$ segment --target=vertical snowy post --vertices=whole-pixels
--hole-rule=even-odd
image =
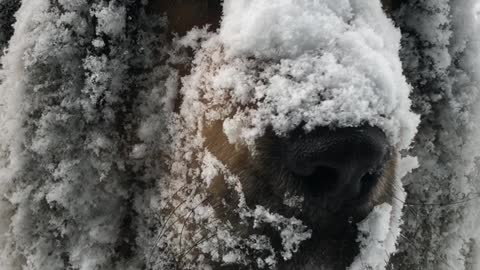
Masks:
[[[131,123],[132,112],[137,93],[136,82],[141,83],[132,70],[142,67],[137,57],[140,51],[135,41],[142,5],[127,1],[102,1],[36,0],[23,2],[15,17],[14,33],[6,53],[3,57],[0,84],[1,105],[0,122],[2,129],[0,136],[1,150],[0,191],[0,259],[2,269],[98,269],[119,269],[138,266],[140,260],[134,260],[135,233],[131,218],[135,192],[130,153],[136,125]]]
[[[407,76],[415,88],[413,96],[416,110],[422,114],[422,120],[413,153],[419,156],[420,168],[406,178],[408,194],[404,231],[405,239],[402,243],[401,252],[395,260],[396,266],[404,268],[411,267],[427,269],[439,269],[472,270],[478,262],[478,225],[480,221],[478,215],[478,193],[480,188],[478,159],[480,155],[479,140],[480,120],[479,113],[480,99],[479,78],[480,64],[479,27],[475,12],[478,0],[467,1],[415,1],[403,7],[400,12],[400,25],[404,34],[402,55]]]

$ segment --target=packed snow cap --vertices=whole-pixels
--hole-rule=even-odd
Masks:
[[[236,104],[224,109],[221,117],[228,117],[223,127],[231,142],[245,141],[249,144],[264,133],[266,126],[272,126],[276,134],[283,135],[302,124],[307,132],[318,126],[345,127],[366,124],[382,128],[390,139],[391,143],[399,148],[406,148],[415,134],[418,117],[411,112],[409,97],[410,87],[402,74],[402,69],[398,54],[401,35],[384,13],[379,1],[368,1],[329,0],[325,1],[297,0],[259,1],[241,0],[237,1],[225,1],[223,22],[218,34],[203,45],[204,52],[198,54],[196,72],[190,77],[197,81],[186,80],[186,84],[200,84],[199,89],[208,89],[204,97],[210,98],[212,105],[228,104],[224,99],[234,100]],[[200,82],[199,73],[203,73],[208,80]],[[220,117],[217,111],[211,118]],[[224,49],[219,51],[219,43]]]

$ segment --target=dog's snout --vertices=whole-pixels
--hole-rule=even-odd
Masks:
[[[388,143],[385,135],[379,128],[367,126],[331,129],[322,127],[305,134],[304,132],[294,132],[287,139],[284,146],[284,161],[287,168],[302,184],[311,196],[328,196],[342,201],[356,198],[368,193],[377,181],[388,152]]]

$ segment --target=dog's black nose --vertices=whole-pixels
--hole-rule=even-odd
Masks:
[[[378,180],[380,174],[388,152],[388,143],[385,135],[379,128],[367,126],[352,128],[341,128],[331,129],[327,127],[321,127],[307,133],[300,130],[294,131],[286,140],[284,144],[284,162],[287,169],[301,182],[307,192],[314,197],[325,196],[341,200],[355,199],[368,193]]]

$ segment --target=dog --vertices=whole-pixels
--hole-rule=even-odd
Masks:
[[[242,124],[261,109],[264,96],[256,100],[244,92],[240,97],[228,91],[222,92],[214,88],[234,89],[243,87],[231,84],[222,74],[237,76],[228,72],[237,67],[245,78],[254,80],[275,64],[266,46],[266,55],[252,55],[242,65],[228,69],[229,61],[238,61],[217,37],[220,26],[227,28],[229,21],[222,17],[222,9],[242,8],[232,3],[225,7],[221,1],[152,1],[147,8],[152,14],[165,14],[169,22],[168,32],[171,38],[186,35],[179,43],[186,45],[190,61],[176,66],[181,79],[173,115],[171,172],[161,189],[165,191],[164,215],[177,217],[163,241],[166,264],[182,269],[197,269],[203,265],[217,269],[252,269],[263,268],[284,269],[346,269],[359,253],[357,223],[366,218],[377,205],[394,204],[395,193],[402,187],[396,182],[399,153],[403,146],[391,142],[391,136],[378,126],[367,123],[344,127],[331,125],[310,127],[309,119],[303,119],[286,131],[269,122],[260,131],[253,128],[241,134]],[[377,6],[377,12],[382,12],[388,22],[387,14],[398,7],[397,1],[382,1],[383,11]],[[402,135],[411,141],[412,132]],[[244,1],[245,5],[255,7],[255,3]],[[281,49],[277,48],[275,54],[282,54]]]

